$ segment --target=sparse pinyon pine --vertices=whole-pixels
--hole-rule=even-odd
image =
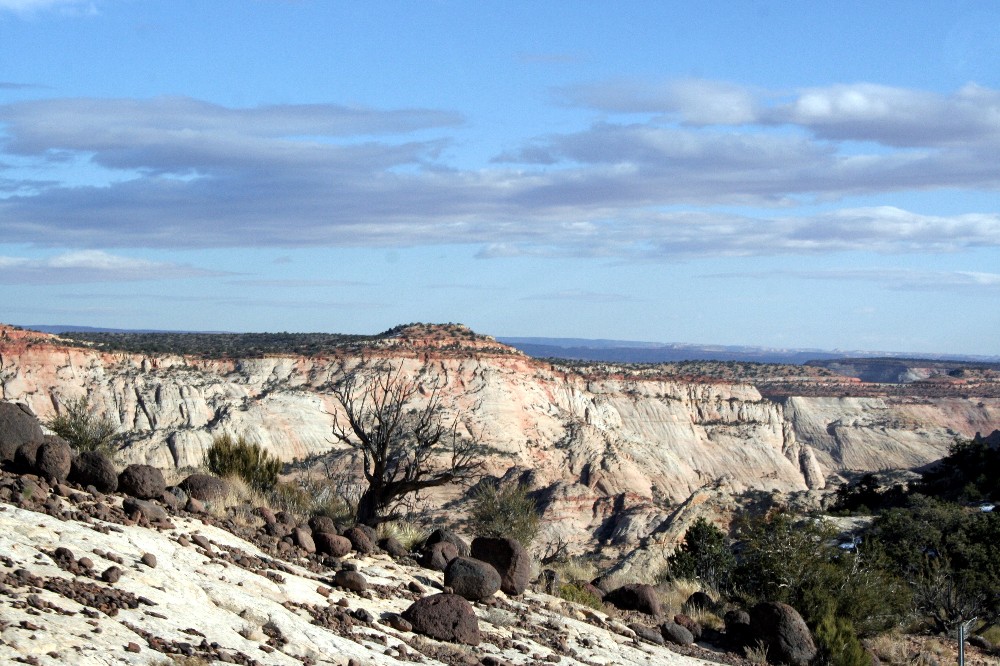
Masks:
[[[43,424],[57,435],[65,440],[80,451],[99,451],[110,456],[116,448],[114,444],[119,432],[118,426],[106,415],[98,416],[86,396],[75,399],[70,399],[63,403],[58,403],[58,414]]]

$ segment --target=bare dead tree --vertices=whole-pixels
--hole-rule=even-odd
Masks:
[[[403,376],[401,368],[385,364],[370,366],[362,364],[330,390],[343,409],[346,423],[338,417],[332,426],[335,440],[362,453],[364,474],[367,485],[358,502],[357,521],[372,525],[399,517],[400,510],[422,490],[447,484],[470,482],[481,470],[481,449],[477,438],[460,434],[457,419],[446,424],[437,386],[430,387],[427,400],[419,400],[422,386]]]

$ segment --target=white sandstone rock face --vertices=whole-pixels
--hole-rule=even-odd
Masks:
[[[764,399],[756,387],[742,383],[691,382],[606,376],[595,378],[569,372],[510,351],[439,354],[388,347],[381,357],[426,387],[438,386],[448,412],[494,451],[486,460],[487,471],[500,477],[512,466],[531,471],[533,489],[552,489],[544,518],[549,535],[591,546],[612,512],[630,510],[635,524],[651,523],[663,505],[681,503],[700,488],[724,481],[734,494],[746,490],[790,492],[824,488],[827,478],[840,472],[917,467],[942,457],[956,436],[968,437],[1000,427],[1000,400],[995,398],[939,399],[792,397],[777,401]],[[337,450],[330,433],[340,409],[328,389],[361,359],[276,357],[228,361],[102,353],[55,344],[7,345],[0,339],[0,398],[25,402],[43,419],[53,414],[55,401],[84,395],[122,425],[130,445],[121,453],[124,462],[143,462],[167,469],[198,465],[214,437],[224,432],[247,437],[287,462]],[[462,489],[442,489],[436,499],[457,499]]]
[[[146,637],[187,644],[218,644],[223,653],[234,658],[241,653],[264,665],[289,666],[311,663],[321,666],[345,666],[351,658],[361,663],[387,666],[414,663],[399,656],[400,645],[412,656],[417,652],[408,642],[438,643],[382,624],[357,622],[347,635],[313,623],[307,608],[324,609],[344,599],[352,610],[364,609],[375,618],[404,611],[412,602],[402,591],[417,580],[433,595],[442,581],[442,573],[403,566],[382,555],[352,559],[375,592],[364,595],[336,588],[327,597],[319,593],[320,587],[329,587],[333,572],[314,573],[294,563],[271,561],[250,543],[196,520],[174,520],[175,529],[165,532],[147,528],[110,526],[112,531],[103,535],[90,525],[0,504],[0,552],[8,559],[0,564],[0,574],[9,575],[21,568],[45,579],[57,578],[107,589],[114,588],[147,600],[134,609],[122,609],[113,617],[86,607],[67,596],[45,589],[31,592],[40,610],[33,610],[23,589],[10,587],[0,591],[0,663],[72,664],[81,666],[160,665],[169,662],[166,655],[153,649]],[[697,666],[711,663],[649,644],[637,643],[620,624],[603,613],[578,607],[548,596],[531,593],[504,603],[505,608],[475,607],[484,641],[477,648],[440,644],[444,649],[463,654],[474,662],[487,655],[520,666],[535,663],[534,656],[551,657],[570,666],[648,665]],[[60,569],[49,555],[60,547],[71,549],[74,558],[89,557],[98,572],[116,564],[107,555],[121,557],[122,577],[113,586]],[[235,565],[221,545],[275,564],[275,569],[256,570]],[[214,558],[192,545],[180,545],[178,537],[199,534],[213,542]],[[577,658],[557,654],[550,646],[555,634],[574,650]],[[277,631],[287,642],[266,651],[265,640]],[[153,569],[139,562],[146,552],[157,557]],[[526,654],[508,646],[510,638],[529,649]],[[420,657],[421,664],[443,663],[425,654]],[[525,619],[528,629],[512,626],[516,618]]]

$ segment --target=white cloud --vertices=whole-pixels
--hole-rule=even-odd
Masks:
[[[0,256],[0,284],[73,284],[85,282],[109,282],[159,280],[211,276],[219,273],[187,266],[120,256],[97,250],[86,250],[69,252],[40,259],[21,257]]]
[[[830,269],[810,271],[777,271],[767,272],[714,274],[705,277],[753,279],[791,278],[811,280],[860,282],[870,283],[882,288],[903,291],[935,291],[946,292],[950,291],[975,292],[990,294],[1000,291],[1000,274],[987,272],[919,270],[909,269],[874,268],[870,269]]]
[[[68,13],[79,13],[92,14],[97,12],[95,0],[0,0],[0,11],[8,11],[23,15],[27,15],[42,11],[59,10]]]
[[[462,120],[454,113],[423,109],[382,110],[326,104],[231,108],[187,98],[136,100],[55,99],[0,105],[6,153],[48,175],[67,160],[83,161],[108,174],[106,185],[85,186],[21,179],[0,163],[0,234],[7,242],[76,248],[195,247],[407,246],[454,243],[483,245],[482,256],[538,255],[660,258],[681,255],[750,255],[864,250],[882,252],[941,252],[1000,245],[997,212],[933,217],[889,207],[852,209],[815,216],[765,214],[741,216],[715,212],[721,204],[789,211],[807,200],[949,188],[984,191],[1000,189],[1000,151],[989,144],[990,103],[1000,92],[970,87],[948,97],[874,86],[840,86],[805,92],[779,105],[752,103],[735,86],[687,81],[671,90],[670,109],[687,109],[688,124],[602,121],[579,131],[534,138],[505,158],[520,164],[462,171],[441,162],[450,129]],[[771,125],[794,123],[801,129],[862,136],[860,128],[889,140],[891,110],[920,103],[927,112],[893,137],[924,138],[919,146],[865,153],[841,151],[836,140],[774,129]],[[736,110],[729,120],[754,116],[760,127],[695,125],[724,117],[728,99]]]

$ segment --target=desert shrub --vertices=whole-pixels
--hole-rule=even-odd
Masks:
[[[264,492],[269,491],[276,486],[282,465],[281,461],[269,453],[256,443],[250,443],[241,435],[237,440],[227,433],[215,438],[212,445],[205,454],[205,464],[213,474],[220,476],[237,475],[254,488]]]
[[[559,595],[564,600],[583,605],[599,610],[603,608],[603,603],[599,597],[583,587],[575,583],[565,583],[560,586]]]
[[[339,525],[349,525],[355,522],[355,505],[340,492],[340,487],[331,479],[306,476],[300,476],[288,481],[277,482],[267,495],[271,508],[293,514],[304,520],[315,515],[327,516],[332,519]]]
[[[417,546],[425,541],[429,535],[428,530],[412,522],[406,521],[398,520],[380,523],[376,529],[376,534],[379,540],[386,538],[393,537],[405,548],[409,551],[413,551]]]
[[[60,406],[59,413],[44,423],[46,427],[80,451],[99,451],[111,456],[115,449],[115,440],[118,435],[118,426],[107,416],[98,416],[86,397],[68,400]]]
[[[911,599],[908,587],[893,571],[884,550],[877,543],[867,544],[852,551],[844,551],[836,547],[835,530],[822,522],[810,519],[799,519],[785,512],[743,521],[740,528],[740,547],[734,579],[740,583],[740,593],[748,600],[780,601],[793,605],[813,629],[830,612],[849,620],[862,635],[872,635],[898,624],[909,609]]]
[[[470,516],[472,530],[477,536],[490,537],[507,537],[514,538],[527,548],[538,534],[540,520],[535,500],[529,496],[525,486],[511,484],[501,487],[493,483],[483,482],[473,495]]]
[[[682,545],[667,559],[668,565],[665,574],[669,579],[687,579],[703,581],[706,585],[718,590],[729,590],[731,583],[732,575],[736,562],[725,534],[714,525],[701,517],[687,530]]]
[[[872,662],[871,656],[867,654],[858,637],[857,633],[850,620],[840,617],[836,617],[832,611],[825,614],[814,630],[814,635],[819,653],[818,663],[828,666],[870,666]]]
[[[982,512],[914,494],[906,507],[891,510],[878,517],[873,526],[873,538],[882,544],[896,573],[913,582],[914,606],[921,613],[932,620],[939,632],[948,631],[960,620],[977,616],[989,625],[997,624],[1000,619],[1000,514]]]

